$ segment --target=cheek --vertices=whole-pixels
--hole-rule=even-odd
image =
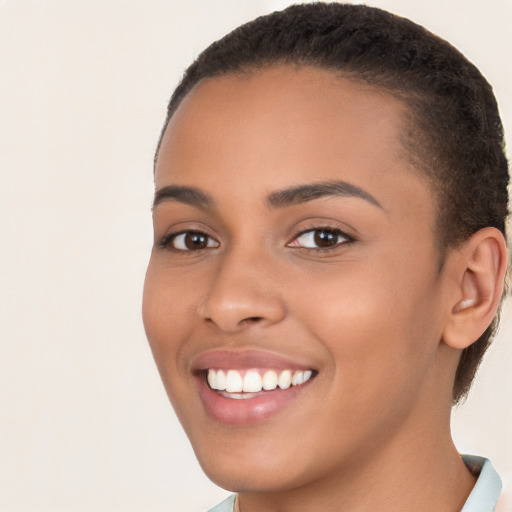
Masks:
[[[295,294],[294,304],[305,326],[328,350],[332,371],[337,374],[332,386],[346,390],[348,396],[369,397],[373,394],[381,397],[383,388],[394,395],[399,394],[413,384],[419,385],[422,378],[435,358],[440,330],[435,320],[436,287],[431,272],[417,272],[422,260],[407,259],[418,264],[406,266],[403,259],[381,254],[380,261],[356,262],[312,280],[306,289],[307,293]],[[427,268],[431,266],[430,260],[424,259]]]
[[[190,390],[190,376],[179,362],[190,328],[190,322],[186,323],[188,304],[186,293],[192,288],[184,286],[174,277],[176,273],[166,271],[165,264],[156,257],[152,255],[147,271],[144,285],[142,315],[147,338],[156,364],[169,399],[180,420],[184,417],[184,413],[187,408],[182,405],[187,401],[183,398]]]
[[[167,368],[165,372],[165,367],[175,363],[177,353],[180,349],[180,341],[186,337],[186,325],[184,321],[187,317],[187,310],[189,302],[187,298],[187,287],[185,287],[173,277],[176,273],[166,272],[165,266],[157,256],[152,255],[147,271],[144,285],[142,314],[146,334],[156,363],[163,378],[165,373],[171,373]],[[192,287],[188,287],[189,292]]]

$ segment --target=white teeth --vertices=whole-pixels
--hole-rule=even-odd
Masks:
[[[304,381],[304,373],[302,372],[295,372],[292,377],[291,382],[292,385],[294,386],[302,384]]]
[[[289,388],[292,382],[292,378],[291,371],[287,370],[284,370],[279,376],[278,380],[278,384],[281,389],[285,389]]]
[[[258,392],[262,390],[262,378],[258,372],[253,370],[249,370],[245,375],[243,381],[243,392]]]
[[[260,372],[254,369],[247,371],[243,377],[239,370],[217,370],[209,369],[207,373],[207,380],[210,387],[215,390],[224,391],[223,395],[229,395],[228,398],[251,398],[263,390],[270,391],[277,389],[287,389],[291,386],[297,386],[303,384],[311,378],[313,373],[311,370],[303,371],[296,371],[292,374],[292,370],[283,370],[279,374],[273,370],[267,370],[261,376]],[[236,395],[243,392],[248,395]]]
[[[226,375],[223,370],[219,370],[217,373],[216,380],[216,385],[217,387],[213,389],[221,390],[225,390],[226,388]]]
[[[219,389],[217,386],[217,372],[213,371],[209,371],[207,375],[207,380],[210,387],[215,390]]]
[[[226,377],[226,383],[225,390],[229,393],[242,392],[243,386],[242,378],[239,372],[235,370],[228,370]]]
[[[225,397],[228,398],[240,400],[241,399],[249,399],[253,398],[259,394],[255,393],[229,393],[225,391],[221,391],[220,394]]]
[[[278,382],[278,377],[276,372],[272,370],[269,370],[264,373],[262,381],[262,386],[264,390],[273,390],[277,388]]]

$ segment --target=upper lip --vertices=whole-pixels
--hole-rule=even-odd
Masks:
[[[261,368],[299,370],[313,370],[312,366],[297,361],[283,355],[267,351],[254,349],[238,350],[229,350],[223,349],[204,352],[193,358],[191,362],[191,369],[196,372],[214,368],[241,369]]]

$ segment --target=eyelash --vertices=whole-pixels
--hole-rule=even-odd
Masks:
[[[297,234],[291,241],[286,244],[286,247],[302,249],[308,251],[315,251],[318,253],[322,253],[334,250],[345,244],[353,243],[355,239],[338,228],[327,226],[321,226],[304,230]],[[186,230],[175,233],[170,233],[163,237],[159,244],[160,248],[183,254],[196,252],[219,247],[219,242],[203,231],[199,230]],[[189,235],[205,237],[207,245],[203,247],[193,248],[176,247],[175,244],[179,237]],[[321,233],[327,234],[326,240],[335,236],[337,240],[333,245],[325,247],[319,247],[316,238]],[[316,247],[306,247],[302,245],[294,245],[300,238],[309,234],[310,241],[317,245]],[[186,241],[184,238],[183,243],[186,247]]]
[[[294,237],[287,245],[289,247],[295,247],[318,252],[324,252],[337,249],[342,245],[348,244],[354,242],[355,239],[340,229],[338,228],[327,226],[313,228],[304,230]],[[315,236],[322,233],[337,237],[338,241],[333,245],[325,247],[319,247]],[[309,236],[316,245],[317,243],[317,247],[311,247],[297,246],[291,245],[305,235],[310,234]],[[340,237],[344,240],[339,241]]]
[[[203,231],[195,229],[193,230],[187,230],[168,234],[163,237],[158,246],[163,249],[168,249],[174,252],[184,253],[191,252],[195,252],[201,250],[209,249],[218,247],[219,243],[212,237]],[[196,249],[190,249],[178,248],[172,245],[178,238],[184,235],[193,235],[203,237],[208,240],[207,245],[213,240],[217,245],[215,246],[208,246]]]

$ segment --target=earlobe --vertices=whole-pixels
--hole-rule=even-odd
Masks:
[[[443,341],[448,345],[457,349],[462,349],[466,348],[478,339],[488,327],[495,315],[501,300],[508,261],[508,256],[505,239],[501,232],[494,228],[489,227],[478,231],[460,248],[456,265],[452,270],[455,274],[453,299],[448,321],[443,334]]]

